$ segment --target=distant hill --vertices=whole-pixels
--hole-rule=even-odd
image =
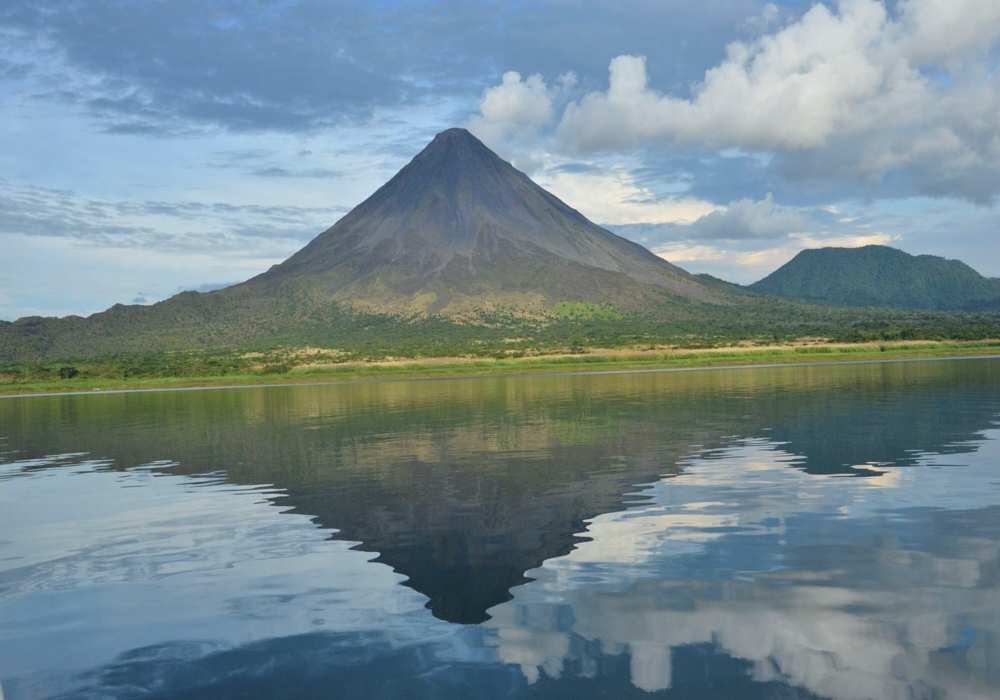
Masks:
[[[749,287],[754,290],[768,294],[797,300],[848,306],[874,306],[901,309],[947,311],[979,311],[1000,309],[1000,279],[986,278],[962,262],[929,255],[914,256],[892,247],[872,245],[858,248],[828,248],[805,250],[776,271]]]

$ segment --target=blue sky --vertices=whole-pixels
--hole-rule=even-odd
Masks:
[[[977,0],[857,0],[768,3],[751,0],[650,0],[515,2],[348,2],[240,0],[7,0],[0,8],[0,217],[0,318],[93,313],[116,303],[153,303],[184,289],[206,289],[242,280],[285,258],[369,195],[445,127],[465,125],[505,157],[590,218],[646,245],[682,267],[740,282],[756,281],[806,247],[875,243],[962,259],[985,274],[1000,277],[996,201],[1000,191],[1000,80],[995,75],[1000,45],[1000,3]]]

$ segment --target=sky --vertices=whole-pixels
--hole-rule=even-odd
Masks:
[[[511,1],[363,0],[5,0],[0,13],[0,319],[94,313],[117,303],[151,304],[188,288],[204,291],[239,282],[282,261],[365,199],[444,129],[463,125],[543,186],[594,220],[687,269],[746,284],[762,278],[805,248],[886,244],[914,253],[961,259],[988,276],[1000,276],[1000,76],[1000,0],[783,0],[587,0]]]

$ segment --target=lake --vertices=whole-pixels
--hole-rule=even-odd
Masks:
[[[992,698],[1000,696],[1000,359],[823,366],[82,395],[0,399],[0,698],[46,698],[685,698],[704,700],[769,698]]]

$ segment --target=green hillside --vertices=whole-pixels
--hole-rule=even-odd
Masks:
[[[751,289],[772,295],[805,301],[850,306],[872,306],[902,309],[921,309],[941,311],[980,311],[1000,309],[1000,280],[984,277],[963,262],[929,255],[914,256],[891,247],[871,245],[859,248],[826,248],[802,251],[792,260],[762,280],[751,285]]]

